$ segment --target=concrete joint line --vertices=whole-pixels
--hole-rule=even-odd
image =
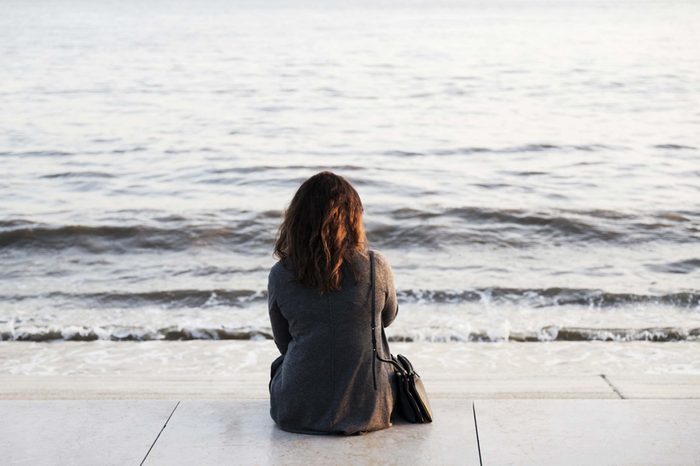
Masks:
[[[626,399],[621,392],[605,375],[606,374],[600,374],[600,376],[611,388],[620,398],[621,399]]]
[[[159,438],[163,431],[166,427],[171,418],[175,411],[178,407],[180,403],[180,401],[178,401],[168,417],[148,450],[145,455],[141,463],[140,462],[140,466],[144,466],[143,465]]]
[[[483,466],[481,453],[479,436],[477,420],[475,409],[475,403],[473,402],[472,401],[473,415],[475,427],[476,438],[478,451],[479,459],[480,466]]]

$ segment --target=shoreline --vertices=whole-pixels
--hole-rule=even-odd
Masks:
[[[599,341],[567,342],[390,342],[392,354],[402,353],[409,357],[420,374],[440,375],[449,371],[460,373],[547,376],[611,373],[622,374],[653,374],[700,375],[700,342],[689,341],[673,342],[605,342]],[[0,342],[0,375],[51,375],[55,376],[90,375],[152,375],[175,376],[197,374],[204,376],[238,376],[245,374],[269,373],[269,364],[280,354],[271,340],[207,340],[123,342],[97,340],[86,342]]]
[[[700,399],[700,375],[680,375],[666,376],[661,379],[655,375],[605,374],[585,374],[561,376],[489,375],[447,374],[441,377],[421,376],[431,400],[440,399],[578,399],[622,400],[656,399]],[[269,400],[268,377],[263,374],[241,377],[151,376],[30,376],[0,375],[0,400]]]
[[[406,354],[413,362],[432,398],[463,399],[539,399],[623,399],[700,398],[700,344],[688,342],[664,343],[638,342],[616,343],[602,342],[494,343],[395,343],[391,344],[392,353]],[[96,342],[28,343],[0,343],[0,400],[130,399],[268,399],[269,364],[279,354],[271,341]]]

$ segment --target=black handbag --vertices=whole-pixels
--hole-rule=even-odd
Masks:
[[[375,359],[383,362],[392,364],[394,368],[396,388],[396,407],[404,418],[410,423],[432,423],[433,417],[425,388],[419,375],[413,368],[412,364],[404,355],[398,354],[396,357],[390,354],[390,359],[384,359],[378,353],[376,346],[375,324],[376,320],[374,257],[373,251],[369,251],[370,261],[371,298],[372,318],[371,328],[372,334],[373,353],[376,357],[373,361],[373,372]]]

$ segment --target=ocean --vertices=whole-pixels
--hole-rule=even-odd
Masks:
[[[285,208],[302,181],[323,169],[345,176],[362,196],[369,246],[382,251],[392,264],[400,305],[398,319],[386,330],[391,342],[478,342],[635,341],[700,343],[700,3],[675,1],[602,2],[594,0],[406,2],[261,2],[4,1],[0,18],[0,309],[0,340],[15,346],[27,341],[271,339],[265,294],[275,234]]]

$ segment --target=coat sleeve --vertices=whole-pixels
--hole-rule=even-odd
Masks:
[[[281,354],[285,354],[291,338],[289,330],[289,324],[285,317],[282,314],[276,299],[275,288],[276,283],[273,275],[273,271],[271,271],[268,278],[268,303],[269,315],[274,341]]]
[[[397,295],[394,284],[393,273],[388,259],[383,254],[377,254],[378,259],[384,280],[385,288],[385,304],[381,313],[383,326],[388,327],[395,319],[397,315],[399,306],[398,304]]]

